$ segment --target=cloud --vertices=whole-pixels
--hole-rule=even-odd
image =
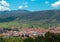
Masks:
[[[7,7],[10,6],[9,3],[8,4],[5,0],[1,0],[3,1],[0,1],[0,5],[1,3],[2,5]]]
[[[59,0],[56,2],[51,4],[52,7],[56,7],[56,9],[59,5],[60,7],[60,0]]]
[[[3,11],[10,10],[10,8],[6,7],[0,5],[0,11]]]
[[[29,6],[27,5],[23,6],[26,8]]]
[[[24,2],[22,3],[23,5],[26,4],[27,6],[28,2]]]
[[[47,1],[45,1],[45,4],[49,4],[49,2]]]
[[[20,9],[28,8],[28,2],[23,2],[22,5],[19,6],[19,10]]]
[[[0,11],[6,11],[6,10],[10,11],[11,9],[8,7],[11,5],[4,0],[1,0],[0,3]]]
[[[35,0],[30,0],[33,1],[37,1]]]
[[[19,5],[19,9],[23,9],[23,8],[22,4],[20,7]]]
[[[19,9],[23,9],[28,7],[28,5],[21,5],[20,4]]]

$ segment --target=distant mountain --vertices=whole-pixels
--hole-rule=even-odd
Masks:
[[[21,16],[25,14],[29,14],[31,12],[27,10],[13,10],[11,11],[0,11],[0,22],[7,22],[16,20],[16,17]]]
[[[57,23],[55,22],[60,23],[60,10],[50,10],[40,11],[36,11],[32,12],[27,10],[13,10],[11,11],[0,11],[0,22],[7,22],[14,21],[18,21],[22,22],[20,21],[29,22],[33,22],[46,23]]]

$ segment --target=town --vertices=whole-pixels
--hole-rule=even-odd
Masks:
[[[50,32],[55,34],[60,33],[60,27],[55,27],[57,28],[50,28],[46,29],[40,28],[0,28],[0,37],[5,37],[3,38],[9,37],[13,37],[11,36],[18,37],[31,37],[42,36],[40,35],[45,36],[45,33]]]

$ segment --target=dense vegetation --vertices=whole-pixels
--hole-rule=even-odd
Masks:
[[[55,34],[48,32],[44,35],[46,36],[40,36],[33,38],[29,37],[24,39],[20,37],[14,37],[4,38],[0,37],[0,42],[60,42],[60,34]]]
[[[0,11],[0,28],[11,28],[12,26],[19,27],[23,27],[21,28],[25,27],[23,28],[28,27],[33,27],[31,26],[36,27],[42,27],[46,28],[54,26],[60,26],[60,10],[50,10],[40,11],[36,11],[32,12],[27,10],[15,10],[11,11]]]

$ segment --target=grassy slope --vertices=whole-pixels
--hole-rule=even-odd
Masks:
[[[23,22],[21,23],[20,21],[20,23],[17,21],[11,21],[13,22],[8,22],[0,23],[0,28],[9,28],[13,27],[20,28],[29,28],[33,26],[35,28],[40,28],[38,27],[46,28],[54,26],[60,26],[60,23],[42,23],[42,24],[38,22],[38,23],[27,22]]]

